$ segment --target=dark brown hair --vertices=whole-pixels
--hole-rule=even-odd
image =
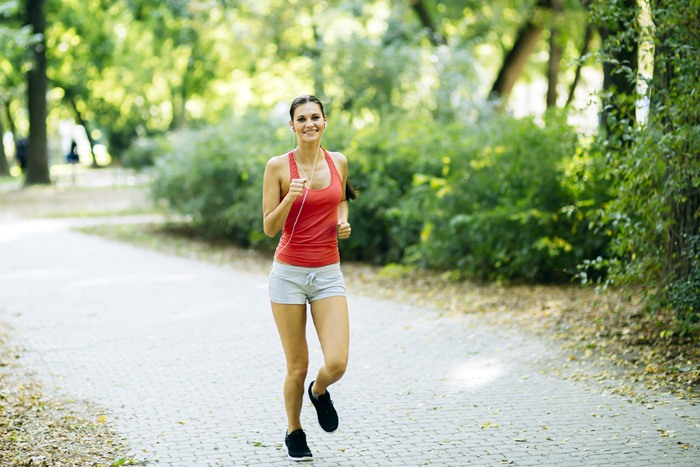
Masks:
[[[297,107],[303,104],[308,103],[315,103],[320,107],[322,115],[325,116],[323,105],[320,100],[316,97],[312,95],[303,95],[296,98],[292,103],[290,109],[290,119],[293,120],[294,118],[294,113]]]

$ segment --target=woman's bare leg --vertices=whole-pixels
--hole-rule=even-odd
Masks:
[[[284,385],[284,399],[288,422],[287,432],[291,433],[295,430],[302,428],[300,418],[303,398],[305,390],[304,385],[308,369],[309,358],[306,337],[306,305],[291,305],[279,304],[272,302],[271,304],[274,318],[278,329],[283,348],[285,353],[287,370]]]
[[[319,370],[312,390],[317,394],[323,394],[328,386],[338,381],[345,373],[348,361],[349,351],[349,324],[347,300],[344,296],[326,298],[312,302],[311,307],[312,316],[324,357],[324,364]]]

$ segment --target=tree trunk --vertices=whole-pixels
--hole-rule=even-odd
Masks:
[[[547,75],[548,79],[548,84],[546,102],[547,109],[556,108],[557,104],[557,92],[558,78],[560,67],[560,62],[562,55],[562,48],[557,43],[559,35],[559,31],[555,28],[552,28],[550,32],[550,41],[549,39],[550,50]]]
[[[662,30],[658,30],[656,36],[654,54],[654,64],[651,90],[650,95],[649,118],[660,117],[660,119],[666,127],[672,126],[672,115],[664,111],[667,109],[669,88],[674,77],[673,65],[673,51],[668,44],[670,32],[665,28]],[[656,22],[657,18],[652,19]]]
[[[51,184],[49,169],[47,139],[47,107],[46,96],[48,84],[46,72],[46,56],[45,52],[46,42],[44,37],[45,22],[44,9],[44,0],[27,0],[27,13],[28,23],[32,28],[34,34],[39,34],[43,37],[35,47],[33,65],[27,76],[28,92],[29,130],[29,141],[27,153],[27,168],[25,185],[42,184]]]
[[[0,118],[0,176],[6,176],[10,174],[9,167],[5,151],[4,144],[2,140],[2,136],[4,135],[4,127],[2,123],[2,118]]]
[[[95,142],[93,139],[87,122],[84,118],[81,112],[79,111],[75,97],[71,96],[69,99],[71,106],[73,109],[77,120],[79,124],[84,128],[90,147],[91,156],[92,160],[92,168],[98,168],[100,167],[96,159],[94,150]]]
[[[585,57],[588,53],[593,37],[594,29],[594,25],[590,22],[586,27],[583,44],[579,55],[579,59],[576,68],[574,78],[570,86],[566,106],[568,107],[573,101],[575,95],[575,91],[579,82],[582,69]]]
[[[410,3],[412,8],[418,17],[422,25],[429,33],[428,37],[433,46],[446,45],[446,41],[437,29],[423,1],[421,0],[411,0]]]
[[[535,48],[542,32],[542,28],[529,21],[519,30],[515,43],[504,59],[502,66],[494,83],[490,92],[490,97],[496,99],[506,100],[513,88],[515,83],[520,76],[531,54]]]
[[[326,101],[325,90],[325,83],[323,69],[323,53],[325,45],[323,36],[321,36],[315,23],[312,28],[315,44],[313,58],[315,67],[314,80],[314,95],[322,101]]]
[[[557,24],[558,17],[563,8],[561,0],[553,0],[552,5],[553,17],[551,22],[549,44],[549,57],[547,74],[548,82],[548,86],[546,100],[546,105],[547,109],[556,108],[557,104],[557,89],[561,58],[562,58],[562,48],[560,44],[560,33]]]
[[[187,85],[187,75],[189,71],[189,62],[191,59],[191,55],[188,60],[188,64],[182,74],[181,81],[179,86],[173,86],[171,89],[171,100],[172,114],[171,121],[168,127],[169,131],[175,131],[185,127],[185,118],[184,114],[185,110],[185,102],[187,91],[186,89]]]
[[[538,0],[527,21],[519,30],[515,41],[512,47],[506,55],[500,70],[489,94],[489,98],[501,101],[501,106],[505,103],[517,80],[520,76],[529,58],[536,46],[542,32],[542,27],[536,19],[537,14],[540,10],[545,9],[552,10],[554,0]]]
[[[188,65],[183,73],[181,85],[173,90],[171,102],[172,108],[172,118],[168,129],[172,131],[184,128],[186,124],[186,104],[188,92],[187,83],[190,66]]]
[[[636,120],[636,82],[638,67],[638,40],[617,43],[615,48],[608,53],[610,57],[603,60],[603,94],[607,96],[607,101],[600,114],[600,124],[608,134],[623,131],[621,125],[628,128],[634,127]],[[622,9],[628,16],[620,18],[618,23],[612,30],[602,24],[599,29],[603,43],[607,43],[610,36],[625,32],[632,28],[636,28],[637,8],[637,0],[623,0]]]
[[[11,106],[11,102],[9,97],[4,97],[2,101],[3,108],[9,128],[8,128],[12,136],[13,144],[14,142],[16,164],[21,167],[20,161],[17,156],[17,150],[19,139],[20,138],[17,132],[15,123],[10,110]]]
[[[190,84],[191,76],[195,68],[198,40],[195,30],[190,30],[188,35],[191,39],[190,48],[190,55],[188,59],[186,67],[182,75],[181,85],[173,95],[172,102],[173,114],[169,129],[173,130],[185,128],[187,124],[187,111],[186,106],[190,92]]]
[[[10,108],[11,108],[11,103],[10,99],[6,97],[2,101],[3,107],[4,105],[4,110],[7,121],[12,137],[13,141],[16,143],[18,139],[17,131],[16,130],[16,126],[13,119]]]

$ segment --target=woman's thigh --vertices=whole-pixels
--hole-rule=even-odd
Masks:
[[[274,318],[285,354],[288,366],[293,365],[308,365],[308,348],[306,338],[306,326],[307,316],[306,305],[298,305],[280,304],[271,302],[271,305]]]
[[[347,300],[345,296],[335,296],[315,301],[311,303],[311,311],[313,320],[326,361],[332,359],[339,361],[347,362],[349,350],[349,324]]]

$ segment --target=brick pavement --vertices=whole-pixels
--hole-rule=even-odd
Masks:
[[[11,323],[25,349],[24,362],[57,396],[87,400],[100,406],[131,445],[131,453],[153,465],[174,466],[290,465],[282,445],[285,422],[281,390],[284,360],[267,301],[265,275],[169,256],[68,230],[68,225],[95,220],[18,220],[0,217],[0,320]],[[342,422],[337,432],[328,435],[317,426],[312,406],[305,400],[302,418],[317,466],[512,465],[634,465],[700,465],[700,408],[688,402],[652,392],[644,403],[613,394],[596,380],[576,381],[559,374],[566,357],[550,344],[507,328],[496,329],[479,321],[477,316],[456,316],[356,295],[350,291],[351,327],[351,361],[346,377],[331,389]],[[322,357],[310,325],[311,378]]]

